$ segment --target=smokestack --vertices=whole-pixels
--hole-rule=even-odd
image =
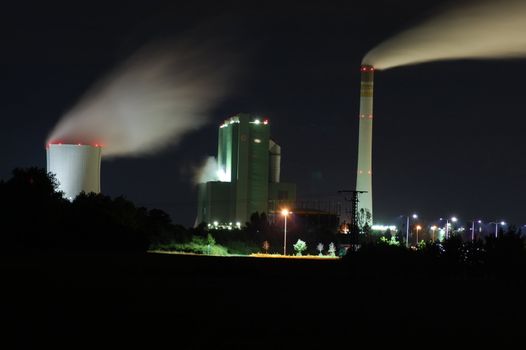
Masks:
[[[372,199],[372,141],[373,119],[373,94],[374,68],[372,65],[364,65],[360,66],[361,76],[360,103],[359,120],[359,135],[356,191],[366,191],[366,193],[361,193],[358,197],[359,201],[358,206],[359,214],[363,208],[366,214],[365,221],[368,225],[372,225],[373,220]]]
[[[58,189],[64,193],[64,197],[72,201],[79,193],[83,191],[87,193],[91,192],[100,193],[100,174],[101,152],[101,146],[97,145],[70,144],[50,143],[47,148],[47,171],[54,174],[58,184]]]

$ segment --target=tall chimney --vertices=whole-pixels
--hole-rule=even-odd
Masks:
[[[372,141],[373,119],[373,91],[374,67],[370,65],[364,65],[360,66],[361,76],[360,105],[359,118],[359,135],[356,191],[367,191],[358,195],[359,202],[358,206],[359,214],[364,209],[366,221],[361,223],[366,223],[370,226],[373,221],[372,192]]]

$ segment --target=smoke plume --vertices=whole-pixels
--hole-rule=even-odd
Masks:
[[[458,6],[445,11],[416,27],[405,31],[375,47],[363,58],[363,63],[372,65],[379,69],[386,69],[398,66],[421,63],[431,61],[455,59],[482,59],[515,58],[526,57],[526,0],[497,0],[472,2],[468,5]]]
[[[199,168],[195,169],[194,174],[194,184],[205,183],[211,181],[219,181],[218,170],[218,165],[216,159],[212,156],[208,156],[204,161]]]
[[[209,121],[209,113],[230,90],[235,70],[233,57],[225,57],[226,50],[216,42],[188,40],[174,44],[152,44],[142,48],[125,62],[87,92],[74,107],[65,114],[48,137],[47,143],[99,144],[103,146],[103,157],[127,156],[150,154],[180,141],[184,134],[200,127]]]
[[[194,174],[193,179],[194,184],[205,183],[211,181],[230,182],[231,180],[230,174],[223,168],[219,164],[215,157],[209,155],[203,162],[199,167],[193,169]]]

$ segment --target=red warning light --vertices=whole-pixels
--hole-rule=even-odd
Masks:
[[[264,125],[267,125],[269,123],[268,119],[265,119],[263,122]]]

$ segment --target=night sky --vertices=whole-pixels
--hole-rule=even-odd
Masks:
[[[262,113],[270,119],[272,137],[282,146],[282,181],[298,183],[298,199],[319,199],[338,198],[337,190],[354,188],[358,127],[359,89],[359,64],[367,51],[399,31],[409,27],[428,16],[442,1],[351,1],[316,3],[303,2],[255,5],[244,2],[187,2],[149,0],[142,2],[123,1],[50,3],[38,1],[4,5],[0,15],[1,50],[0,109],[2,124],[0,131],[4,146],[0,158],[0,177],[7,179],[14,167],[46,166],[44,142],[62,114],[72,107],[89,87],[144,43],[161,38],[175,38],[190,27],[205,26],[227,33],[235,44],[230,48],[244,55],[246,68],[237,89],[213,111],[209,125],[187,135],[182,142],[155,155],[102,161],[102,192],[112,196],[123,195],[139,205],[166,210],[177,224],[193,225],[196,212],[196,189],[191,180],[192,170],[207,156],[216,154],[218,125],[224,119],[238,112]],[[456,214],[462,222],[477,218],[525,224],[524,207],[526,169],[523,165],[526,149],[524,144],[526,60],[465,61],[429,63],[377,72],[375,83],[375,117],[373,147],[373,181],[375,222],[395,223],[398,216],[415,211],[428,221]]]

